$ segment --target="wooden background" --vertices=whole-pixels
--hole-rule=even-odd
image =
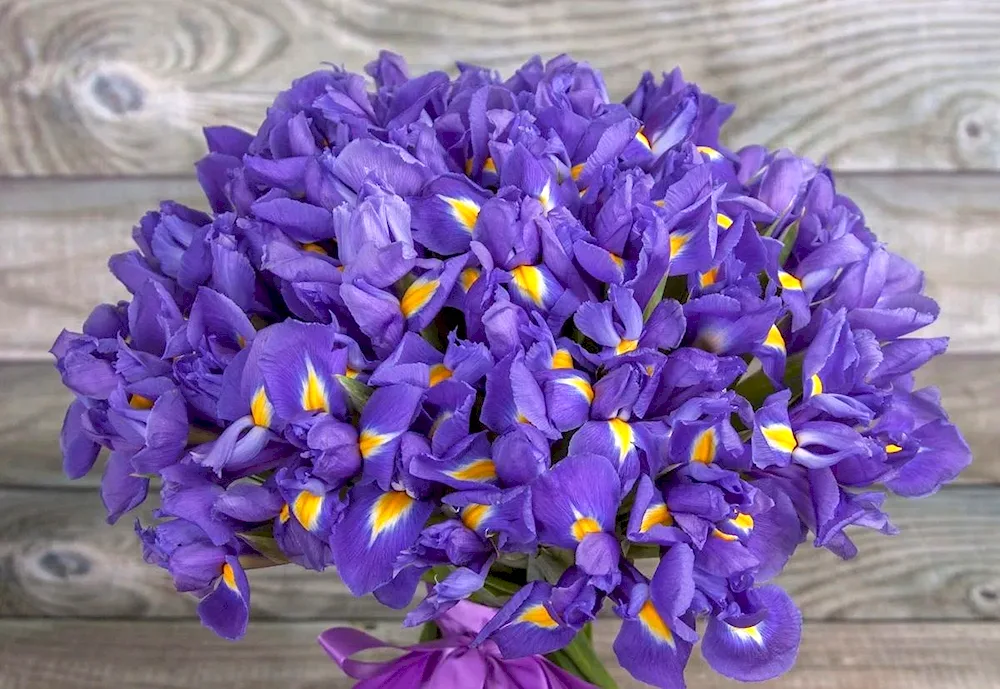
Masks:
[[[727,132],[730,145],[761,141],[830,160],[843,186],[868,213],[871,226],[896,249],[923,265],[943,316],[932,332],[952,335],[951,351],[928,367],[922,381],[940,386],[948,409],[968,437],[977,460],[959,484],[920,504],[893,499],[889,508],[904,533],[895,539],[859,535],[863,555],[843,565],[827,553],[805,549],[781,578],[807,617],[800,662],[788,676],[767,686],[809,689],[974,689],[1000,687],[1000,382],[1000,173],[1000,1],[989,0],[331,0],[0,0],[0,571],[0,688],[97,687],[347,687],[313,642],[317,632],[333,624],[359,624],[400,639],[394,616],[368,600],[352,600],[334,576],[270,570],[252,577],[254,619],[247,640],[231,645],[199,627],[192,602],[174,593],[164,574],[142,563],[129,523],[106,528],[92,478],[71,484],[60,476],[57,433],[67,399],[44,353],[61,327],[77,328],[92,305],[123,294],[103,268],[108,254],[128,247],[130,229],[143,210],[165,197],[196,201],[191,164],[203,151],[199,127],[212,122],[255,127],[274,92],[324,60],[359,68],[383,46],[405,53],[416,68],[445,68],[457,58],[509,70],[531,55],[568,51],[604,69],[614,95],[623,96],[641,71],[683,65],[686,75],[740,108]],[[732,687],[694,659],[689,674],[691,689]],[[607,619],[597,629],[607,649],[617,624]]]

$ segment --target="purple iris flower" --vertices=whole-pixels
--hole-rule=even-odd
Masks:
[[[733,110],[674,72],[645,76],[623,103],[612,103],[599,71],[565,56],[531,59],[507,79],[481,66],[414,74],[400,56],[384,51],[358,75],[336,67],[305,75],[277,96],[257,131],[206,128],[207,156],[195,166],[209,213],[169,201],[140,219],[132,234],[138,249],[110,257],[109,268],[131,295],[127,301],[97,306],[78,333],[62,332],[51,349],[62,382],[73,393],[60,439],[67,476],[87,475],[107,449],[100,492],[111,522],[137,506],[159,484],[158,524],[137,530],[145,559],[169,571],[178,590],[194,593],[203,622],[227,639],[243,636],[249,616],[249,568],[286,565],[322,570],[332,565],[351,592],[409,612],[405,623],[435,625],[444,638],[412,648],[395,664],[364,670],[350,656],[377,643],[357,633],[334,634],[329,647],[337,662],[369,687],[397,678],[446,684],[450,667],[476,686],[506,677],[512,686],[576,686],[537,654],[564,662],[587,645],[586,627],[608,602],[623,622],[613,646],[619,662],[636,679],[659,687],[678,687],[701,628],[701,652],[711,668],[730,678],[759,682],[787,671],[797,652],[802,621],[791,599],[771,582],[806,539],[847,559],[857,552],[846,527],[896,532],[884,508],[886,494],[926,497],[957,476],[972,460],[969,447],[943,410],[937,390],[915,388],[914,373],[947,347],[947,339],[918,336],[939,314],[918,268],[880,243],[856,204],[838,192],[832,171],[786,151],[750,146],[733,152],[720,143],[720,129]],[[655,559],[652,579],[635,567],[640,558]],[[469,600],[493,604],[486,615]]]

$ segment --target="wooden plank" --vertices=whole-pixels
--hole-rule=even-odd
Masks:
[[[196,182],[186,179],[92,181],[6,181],[0,190],[0,306],[0,358],[42,358],[61,328],[77,329],[95,304],[128,296],[105,267],[109,254],[132,248],[130,230],[145,210],[156,207],[160,199],[173,198],[197,207],[204,207]],[[951,352],[1000,351],[1000,272],[992,265],[1000,250],[1000,233],[995,232],[994,219],[1000,215],[1000,175],[881,175],[840,175],[840,189],[853,196],[866,212],[870,226],[894,249],[917,263],[927,272],[927,292],[941,302],[941,319],[925,331],[925,335],[951,335]]]
[[[950,336],[952,352],[1000,351],[1000,272],[996,268],[996,259],[1000,254],[1000,235],[995,228],[995,219],[1000,213],[1000,177],[991,175],[839,175],[837,190],[851,197],[865,213],[868,225],[890,249],[903,255],[925,271],[927,293],[939,302],[942,311],[938,321],[920,333],[924,336]]]
[[[951,489],[920,503],[891,498],[887,510],[903,533],[894,539],[859,530],[855,535],[862,555],[844,564],[826,552],[803,546],[780,580],[811,620],[967,620],[1000,618],[1000,540],[985,538],[1000,520],[1000,488]],[[77,491],[3,489],[0,498],[0,617],[89,617],[189,619],[194,617],[194,601],[175,592],[165,572],[142,562],[130,518],[110,528],[103,523],[103,510],[96,495]],[[321,619],[333,616],[376,619],[398,618],[399,614],[381,606],[371,599],[353,599],[332,571],[316,574],[296,567],[281,567],[251,572],[253,612],[256,619]]]
[[[139,686],[151,689],[184,687],[261,689],[322,687],[344,689],[352,685],[317,645],[314,638],[326,627],[346,624],[332,619],[326,623],[252,623],[246,638],[236,643],[224,641],[191,622],[0,620],[0,688],[5,689],[105,689],[109,686]],[[880,624],[815,623],[806,625],[797,665],[785,676],[761,686],[775,689],[990,689],[1000,674],[1000,623]],[[597,624],[594,638],[600,656],[623,689],[648,687],[631,680],[614,659],[611,645],[618,628],[617,620],[607,619]],[[687,683],[694,689],[735,689],[746,686],[714,674],[695,650],[687,669]],[[403,632],[391,624],[368,625],[368,631],[384,639],[408,643],[414,639],[414,631]]]
[[[958,481],[964,483],[1000,483],[1000,431],[996,418],[996,410],[1000,408],[1000,358],[995,355],[957,355],[947,354],[932,361],[918,372],[917,383],[921,386],[936,386],[941,392],[943,405],[952,420],[962,432],[972,451],[974,460]]]
[[[0,11],[0,122],[0,175],[132,175],[186,172],[203,150],[199,128],[211,123],[257,126],[274,94],[294,78],[329,60],[357,70],[383,47],[407,54],[415,69],[450,68],[457,59],[489,65],[507,74],[532,54],[570,53],[603,69],[614,96],[627,94],[643,69],[661,71],[679,64],[708,90],[741,106],[727,134],[734,144],[757,143],[792,147],[817,159],[825,157],[838,169],[997,169],[1000,164],[1000,83],[995,68],[1000,58],[1000,8],[991,0],[940,2],[932,0],[842,0],[838,2],[717,0],[709,8],[697,0],[565,0],[492,4],[411,0],[162,0],[154,5],[123,0],[1,0]]]
[[[32,181],[4,181],[0,186],[0,311],[0,358],[48,358],[46,353],[54,339],[63,328],[78,329],[95,304],[126,298],[127,293],[107,270],[107,260],[111,254],[134,248],[131,242],[131,229],[146,210],[155,209],[160,199],[175,198],[196,203],[197,184],[190,180],[168,179],[164,180],[116,180],[51,183]]]
[[[28,363],[0,363],[0,387],[5,393],[0,400],[0,486],[68,486],[92,488],[99,480],[98,470],[72,483],[62,475],[58,437],[64,412],[72,396],[62,385],[54,368],[48,363],[32,362]],[[959,479],[959,483],[1000,483],[1000,428],[995,419],[995,411],[1000,405],[1000,355],[959,355],[947,354],[930,362],[918,375],[918,384],[936,386],[941,390],[944,406],[969,442],[976,460]]]
[[[168,573],[145,563],[132,527],[134,516],[152,524],[149,504],[112,527],[107,526],[99,497],[94,491],[61,491],[57,489],[15,490],[0,490],[0,616],[31,616],[195,619],[195,599],[176,593]],[[261,618],[296,618],[400,616],[376,603],[371,597],[355,599],[332,570],[317,574],[297,567],[277,567],[251,572],[254,616]]]

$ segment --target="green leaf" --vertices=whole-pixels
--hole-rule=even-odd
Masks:
[[[554,585],[566,570],[573,564],[574,557],[570,551],[564,549],[545,547],[541,547],[536,555],[529,557],[527,567],[527,577],[528,581],[542,580]]]
[[[187,445],[192,446],[199,445],[211,442],[215,440],[219,437],[219,433],[213,430],[205,429],[193,426],[192,425],[189,429],[187,441]]]
[[[422,626],[419,638],[419,643],[424,643],[437,640],[437,639],[441,638],[441,632],[437,625],[433,622],[427,622]]]
[[[441,335],[434,322],[423,329],[420,333],[421,337],[432,345],[436,349],[440,350],[444,349],[444,344],[442,341]]]
[[[797,239],[799,232],[801,218],[790,225],[784,232],[781,238],[782,244],[782,248],[780,253],[778,262],[779,266],[783,266],[789,257]]]
[[[664,276],[661,279],[654,291],[650,299],[643,310],[643,320],[644,322],[648,321],[654,309],[664,298],[664,292],[669,276],[669,272],[665,272]]]
[[[469,600],[484,606],[494,608],[500,608],[509,600],[509,596],[503,596],[495,594],[484,587],[470,595]]]
[[[650,545],[629,543],[628,556],[630,560],[649,559],[659,559],[661,555],[660,547],[656,545]]]
[[[338,374],[334,376],[347,393],[351,407],[358,413],[362,411],[374,391],[374,389],[355,379],[347,376]]]
[[[777,390],[762,369],[758,371],[739,382],[734,389],[737,393],[745,398],[756,409],[760,408],[766,398]],[[793,400],[802,394],[801,375],[805,352],[799,352],[787,358],[783,381],[785,386],[791,389]]]
[[[264,534],[249,532],[242,532],[237,534],[239,538],[247,543],[262,555],[273,563],[282,564],[289,562],[287,558],[277,545],[274,537],[268,534]]]
[[[511,596],[520,591],[521,585],[513,582],[506,581],[491,573],[486,578],[484,585],[485,589],[496,595]]]
[[[566,647],[546,656],[554,663],[602,689],[618,689],[615,681],[606,669],[596,653],[592,641],[592,632],[587,629],[588,624]]]
[[[665,299],[674,299],[682,303],[686,301],[688,296],[687,283],[686,277],[682,276],[670,276],[668,272],[661,280],[654,291],[652,296],[643,311],[643,318],[644,322],[648,321],[656,307]]]
[[[760,236],[765,237],[770,237],[773,235],[783,218],[783,215],[774,221],[770,226],[763,230],[758,229]]]

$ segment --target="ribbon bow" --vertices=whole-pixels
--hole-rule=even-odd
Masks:
[[[463,600],[436,621],[443,634],[443,639],[407,646],[389,644],[354,628],[332,628],[322,633],[318,640],[321,646],[349,677],[359,680],[354,689],[458,689],[597,689],[592,685],[570,674],[541,656],[529,656],[511,659],[503,658],[494,644],[487,642],[475,647],[470,644],[478,632],[495,611],[489,608]],[[373,649],[394,649],[406,652],[393,660],[378,662],[356,660],[353,656]]]

